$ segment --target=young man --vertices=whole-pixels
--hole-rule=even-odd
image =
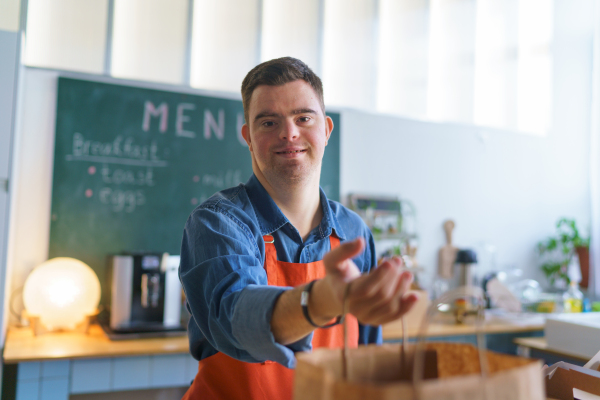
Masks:
[[[242,94],[246,123],[242,128],[242,135],[248,144],[252,161],[253,175],[247,183],[219,192],[195,209],[186,223],[182,242],[180,276],[192,317],[188,327],[191,354],[199,361],[199,371],[184,399],[291,399],[295,352],[318,347],[342,347],[344,330],[338,323],[347,300],[349,340],[352,345],[381,342],[380,324],[399,318],[415,303],[417,297],[405,294],[412,279],[399,258],[388,260],[377,267],[373,238],[368,228],[356,214],[333,201],[328,200],[319,185],[322,160],[334,123],[325,113],[321,80],[300,60],[287,57],[266,62],[252,69],[242,83]]]

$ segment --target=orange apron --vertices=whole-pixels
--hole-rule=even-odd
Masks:
[[[242,400],[286,400],[292,397],[294,371],[272,361],[268,361],[261,363],[248,363],[237,360],[220,352],[200,361],[198,372],[190,388],[181,400]],[[264,236],[265,244],[265,267],[269,285],[294,287],[325,277],[325,268],[322,260],[310,263],[291,263],[278,261],[272,236]],[[339,324],[331,328],[315,330],[312,341],[313,348],[325,347],[332,348],[343,348],[343,325]],[[354,316],[347,314],[347,321],[350,347],[358,346],[358,322]],[[331,250],[340,244],[339,239],[330,235]]]

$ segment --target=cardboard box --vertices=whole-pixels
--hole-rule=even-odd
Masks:
[[[590,369],[563,362],[558,362],[544,370],[547,397],[560,400],[590,400],[595,398],[591,395],[600,396],[600,371]]]

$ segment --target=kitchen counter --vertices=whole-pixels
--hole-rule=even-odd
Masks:
[[[482,333],[486,334],[506,334],[542,331],[544,328],[544,323],[539,320],[535,320],[530,323],[526,322],[512,323],[509,321],[486,321],[482,329]],[[435,323],[429,325],[425,337],[443,337],[450,336],[473,335],[477,334],[475,325],[461,325],[449,323]],[[402,332],[401,325],[399,321],[394,322],[383,326],[383,340],[394,340],[402,338]],[[412,326],[408,328],[408,336],[415,339],[419,333],[417,327]]]
[[[46,333],[35,337],[30,328],[12,328],[8,330],[4,351],[4,363],[9,364],[31,361],[39,361],[65,359],[96,358],[185,353],[189,351],[188,339],[186,335],[176,337],[110,341],[99,325],[92,325],[88,334],[73,332]]]

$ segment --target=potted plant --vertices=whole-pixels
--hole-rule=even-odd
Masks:
[[[574,219],[562,218],[556,223],[557,235],[537,244],[540,255],[545,256],[547,261],[540,267],[553,286],[558,279],[563,280],[569,285],[570,281],[568,274],[568,267],[575,255],[578,255],[582,279],[580,283],[581,287],[587,288],[589,277],[589,239],[581,236]]]

